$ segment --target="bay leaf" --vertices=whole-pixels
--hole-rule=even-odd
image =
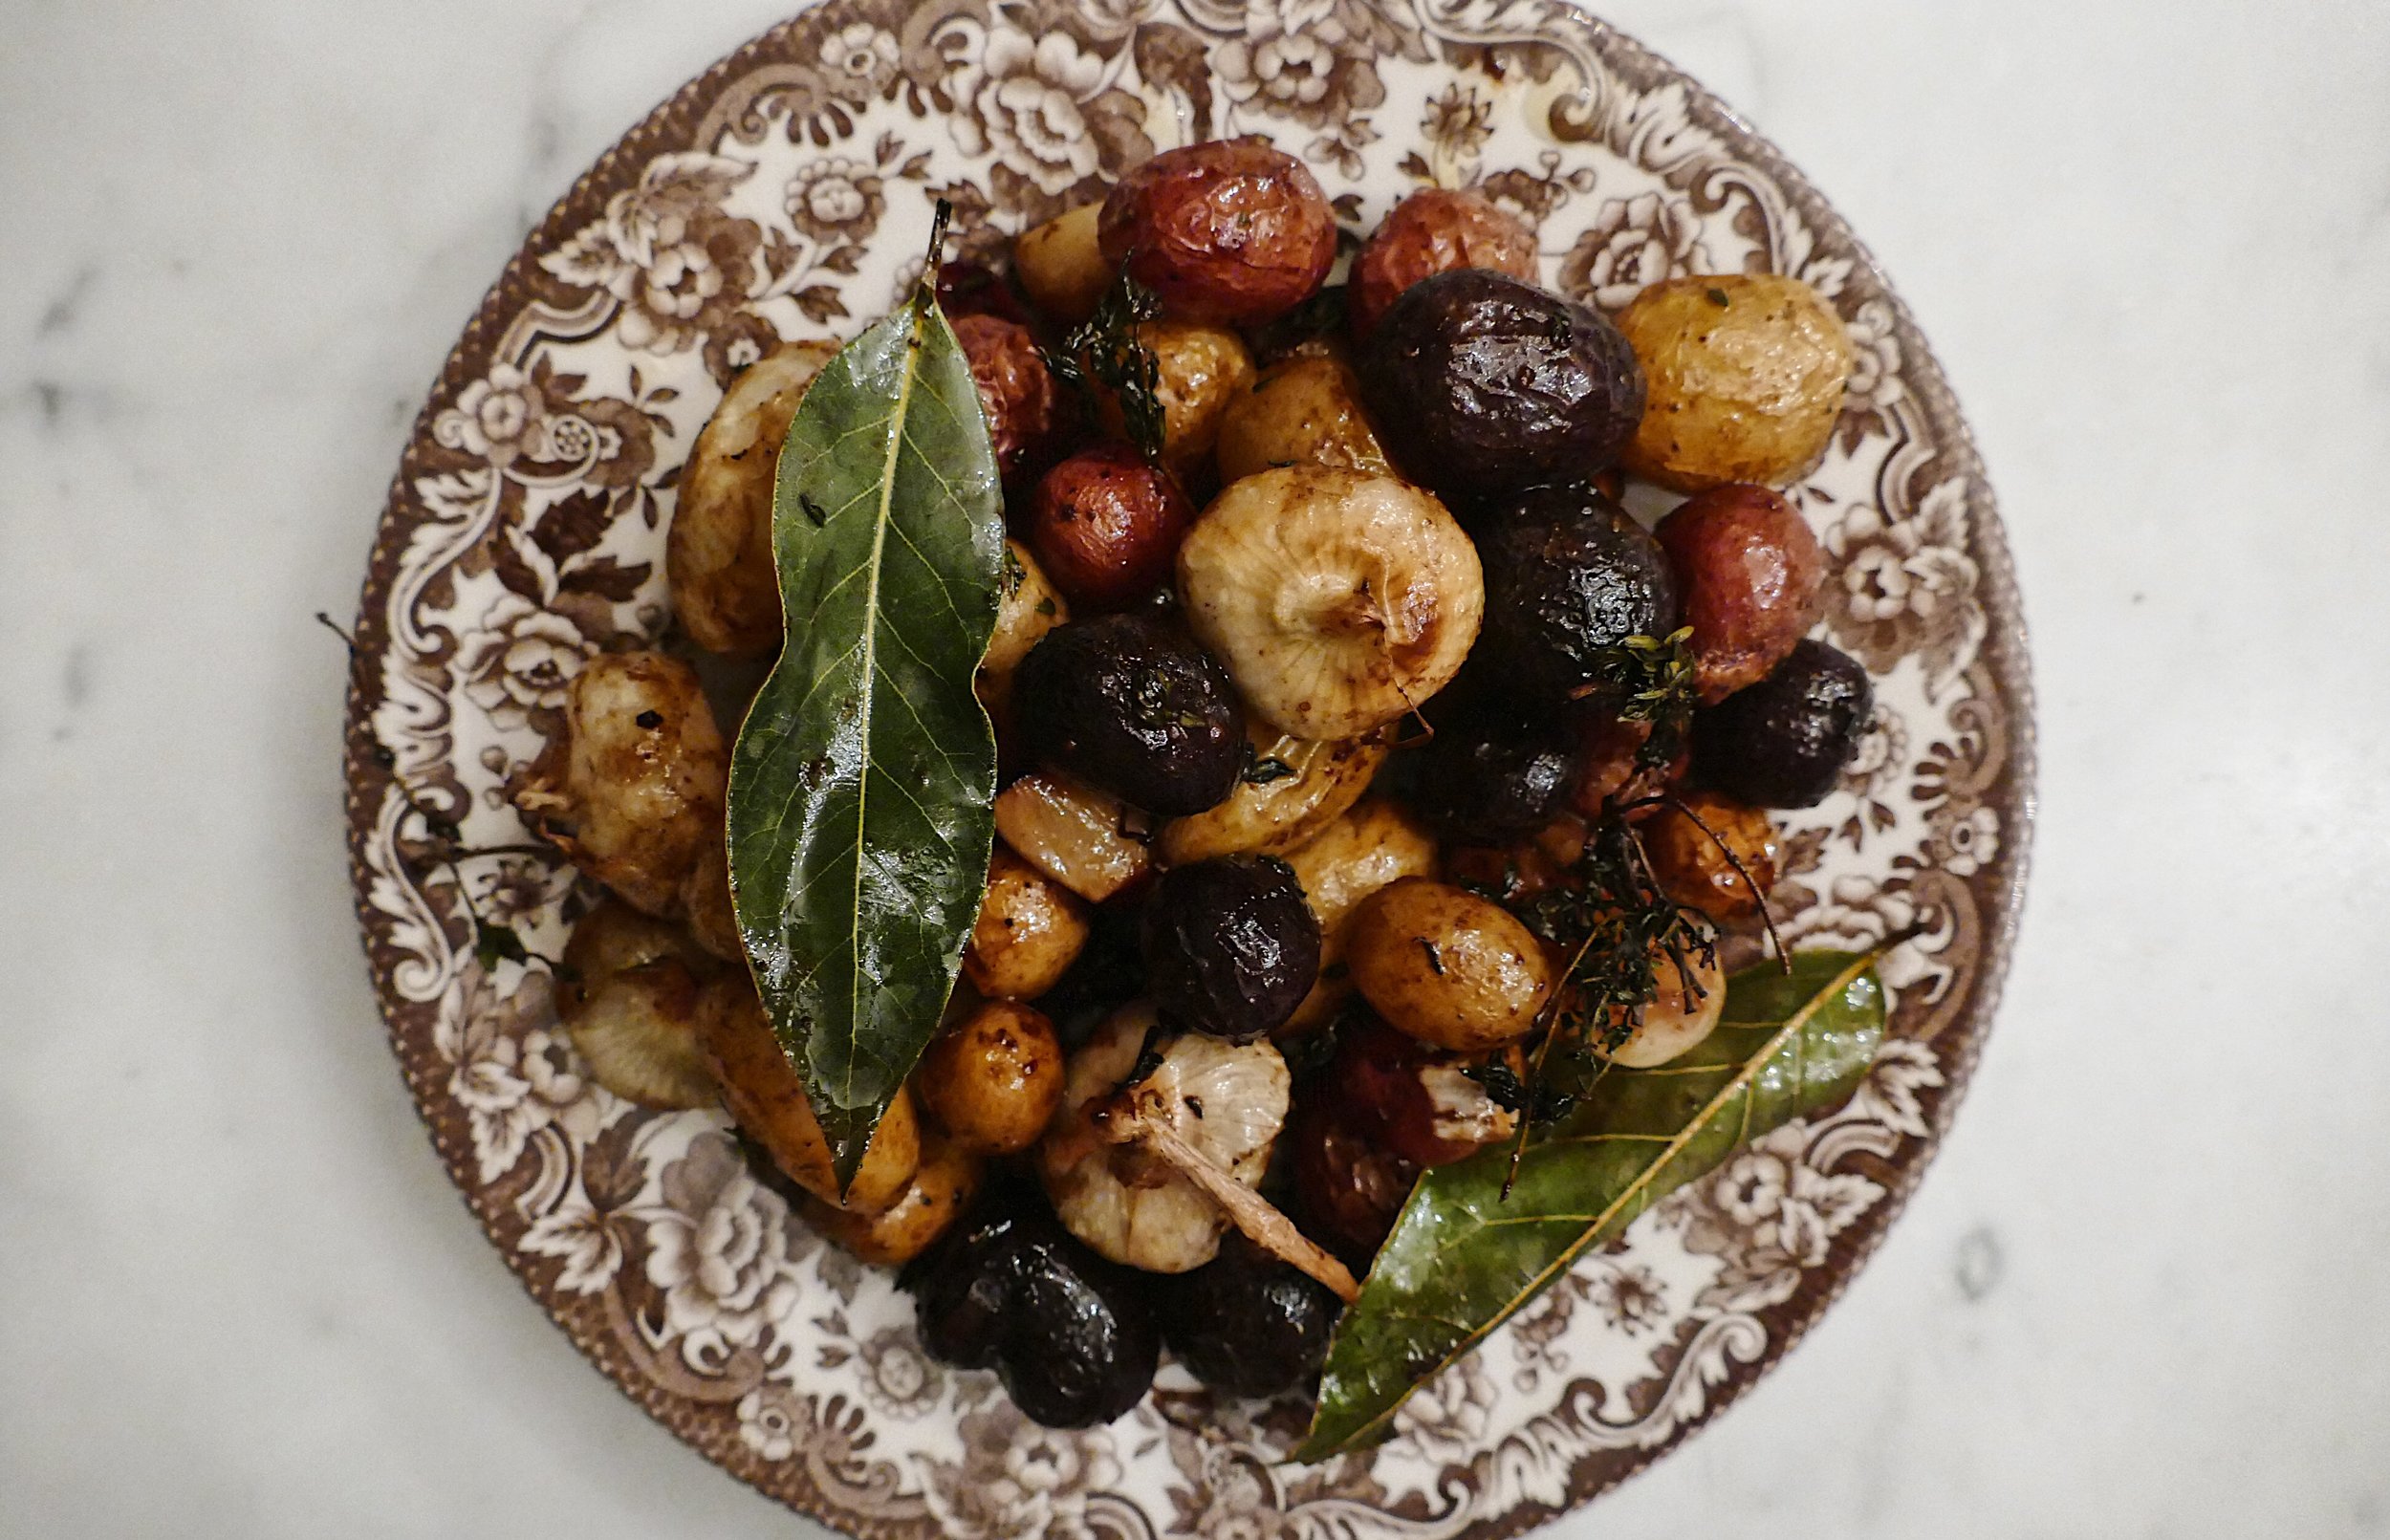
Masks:
[[[1502,1197],[1511,1151],[1503,1145],[1423,1174],[1333,1340],[1309,1437],[1293,1458],[1314,1463],[1384,1439],[1398,1408],[1417,1387],[1462,1357],[1591,1249],[1611,1240],[1664,1195],[1712,1170],[1749,1142],[1797,1117],[1841,1100],[1860,1083],[1883,1035],[1886,1007],[1873,954],[1820,951],[1795,954],[1790,976],[1771,963],[1730,979],[1720,1024],[1705,1043],[1666,1065],[1647,1070],[1613,1069],[1524,1154],[1510,1197]]]
[[[981,902],[993,835],[994,737],[971,683],[994,625],[1003,543],[998,472],[967,358],[927,289],[845,347],[814,381],[790,425],[779,458],[771,530],[787,629],[782,652],[748,713],[732,753],[728,793],[729,869],[737,918],[764,1004],[827,1139],[840,1183],[850,1182],[876,1127],[936,1029]]]

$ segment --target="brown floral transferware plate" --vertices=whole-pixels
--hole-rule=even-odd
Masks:
[[[510,1266],[599,1368],[704,1455],[784,1503],[858,1536],[1489,1536],[1513,1534],[1575,1506],[1665,1452],[1747,1388],[1819,1316],[1881,1237],[1946,1125],[1988,1024],[2020,901],[2032,803],[2030,698],[2022,625],[1990,491],[1945,382],[1904,310],[1838,217],[1779,155],[1689,80],[1605,26],[1551,0],[827,0],[717,64],[610,150],[524,245],[452,352],[398,470],[364,587],[345,763],[358,913],[394,1047],[442,1159]],[[1827,635],[1876,676],[1879,716],[1837,794],[1792,820],[1779,912],[1793,944],[1854,945],[1922,926],[1885,964],[1896,1024],[1869,1081],[1844,1109],[1779,1132],[1658,1209],[1407,1404],[1391,1443],[1314,1468],[1283,1464],[1304,1408],[1216,1403],[1174,1368],[1132,1416],[1092,1432],[1050,1432],[1025,1422],[989,1377],[927,1361],[891,1280],[820,1242],[748,1167],[718,1114],[651,1114],[589,1081],[556,1030],[546,965],[588,899],[568,869],[517,854],[446,857],[443,821],[471,849],[523,840],[502,789],[554,726],[565,686],[590,652],[668,638],[662,546],[681,463],[729,378],[780,337],[852,333],[887,309],[917,272],[934,194],[954,201],[967,249],[997,251],[1007,236],[1087,198],[1158,148],[1234,132],[1266,134],[1314,165],[1356,234],[1415,186],[1473,184],[1539,227],[1548,283],[1604,307],[1668,274],[1765,270],[1800,275],[1832,299],[1859,346],[1848,404],[1827,461],[1792,492],[1831,554]],[[479,956],[467,899],[521,934],[533,957]]]

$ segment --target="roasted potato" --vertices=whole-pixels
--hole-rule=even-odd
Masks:
[[[1533,284],[1539,277],[1535,234],[1523,221],[1477,192],[1430,187],[1407,195],[1387,215],[1355,258],[1348,287],[1348,319],[1355,338],[1366,338],[1393,301],[1416,283],[1441,272],[1465,269],[1489,270]]]
[[[1360,403],[1358,384],[1348,363],[1326,354],[1296,354],[1269,367],[1230,402],[1221,419],[1214,457],[1223,485],[1276,466],[1310,464],[1336,466],[1376,475],[1389,474],[1389,461]]]
[[[1054,437],[1064,408],[1060,390],[1026,326],[991,314],[963,315],[952,326],[971,367],[1000,473],[1008,480],[1037,462]]]
[[[841,1204],[832,1155],[800,1079],[780,1047],[761,1000],[741,976],[739,988],[706,991],[696,1015],[698,1047],[723,1094],[723,1101],[741,1130],[762,1147],[788,1179],[827,1204],[863,1214],[883,1213],[902,1196],[921,1161],[921,1134],[910,1093],[901,1088],[876,1133]]]
[[[1732,483],[1696,495],[1665,516],[1654,531],[1675,573],[1701,701],[1711,705],[1766,678],[1811,628],[1820,615],[1824,552],[1805,519],[1784,497],[1765,488]]]
[[[963,971],[974,988],[991,998],[1030,1001],[1051,989],[1075,962],[1089,938],[1089,923],[1083,905],[1072,893],[999,843],[993,852],[985,900],[963,957]]]
[[[1706,960],[1697,953],[1689,957],[1690,979],[1666,953],[1656,953],[1653,958],[1658,988],[1653,1000],[1645,1007],[1642,1019],[1622,1045],[1605,1054],[1612,1062],[1629,1069],[1652,1069],[1676,1058],[1702,1043],[1714,1030],[1722,1014],[1726,993],[1725,975],[1714,955]],[[1614,1011],[1614,1022],[1623,1019],[1624,1011]]]
[[[782,610],[771,543],[771,521],[778,454],[790,423],[807,390],[838,349],[830,341],[805,340],[786,344],[751,365],[735,380],[692,448],[679,485],[677,505],[666,537],[666,569],[674,609],[690,640],[708,651],[757,657],[777,646],[782,627]]]
[[[1230,326],[1253,326],[1278,316],[1320,289],[1334,260],[1336,237],[1333,209],[1315,179],[1300,162],[1255,136],[1167,150],[1132,170],[1110,191],[1098,222],[1102,256],[1156,293],[1170,318]]]
[[[932,1042],[912,1080],[931,1117],[964,1148],[982,1154],[1013,1154],[1029,1148],[1040,1136],[1060,1099],[1064,1083],[1063,1053],[1051,1021],[1034,1009],[1012,1001],[996,1000],[980,1004]]]
[[[1674,279],[1647,287],[1616,317],[1648,382],[1648,403],[1621,460],[1631,473],[1679,490],[1694,492],[1733,481],[1783,486],[1803,473],[1823,453],[1837,418],[1855,358],[1854,347],[1833,308],[1805,282],[1774,275],[1717,275]]]
[[[1098,226],[1103,205],[1097,203],[1081,206],[1027,231],[1017,238],[1013,252],[1014,274],[1037,307],[1057,321],[1072,325],[1091,316],[1116,276],[1115,266],[1100,250]]]
[[[1232,403],[1248,393],[1254,380],[1254,363],[1244,342],[1234,332],[1214,326],[1165,320],[1141,323],[1134,330],[1156,361],[1158,380],[1155,392],[1162,409],[1162,461],[1182,485],[1195,486],[1214,450],[1225,415]],[[1099,390],[1097,408],[1101,426],[1115,437],[1125,438],[1128,430],[1117,398]]]
[[[1171,477],[1148,464],[1130,446],[1114,443],[1083,450],[1055,464],[1039,481],[1023,520],[1023,534],[1050,580],[1078,608],[1088,612],[1119,609],[1135,603],[1169,580],[1178,547],[1196,517],[1195,510]]]
[[[1433,836],[1405,808],[1384,797],[1366,797],[1286,857],[1305,890],[1306,899],[1322,929],[1321,977],[1280,1032],[1284,1035],[1313,1030],[1329,1022],[1353,992],[1348,970],[1343,959],[1351,911],[1376,890],[1404,877],[1436,877],[1439,873],[1439,848]]]
[[[1225,800],[1208,810],[1163,823],[1155,841],[1155,850],[1166,865],[1181,865],[1223,855],[1248,852],[1280,856],[1310,840],[1360,798],[1390,752],[1380,734],[1327,743],[1293,738],[1249,722],[1247,730],[1253,761]]]
[[[1667,896],[1721,923],[1756,917],[1780,872],[1781,847],[1768,813],[1712,792],[1695,791],[1658,810],[1640,826],[1640,838],[1655,878]]]
[[[997,617],[988,647],[973,679],[975,691],[996,724],[1000,737],[1009,730],[1010,696],[1014,673],[1022,660],[1048,632],[1070,619],[1069,605],[1032,551],[1017,540],[1009,540],[1000,588]]]
[[[923,1253],[967,1206],[979,1188],[980,1162],[974,1155],[953,1141],[931,1135],[923,1138],[921,1163],[902,1194],[884,1210],[875,1214],[839,1209],[817,1199],[808,1199],[805,1217],[827,1238],[869,1264],[889,1267],[901,1265]]]
[[[1592,310],[1504,274],[1473,269],[1440,273],[1413,285],[1393,303],[1372,334],[1358,368],[1370,418],[1395,460],[1411,476],[1464,506],[1520,488],[1590,477],[1615,461],[1644,413],[1645,386],[1634,354],[1612,324]]]
[[[1518,1039],[1532,1029],[1552,988],[1552,970],[1539,941],[1521,922],[1498,905],[1454,885],[1410,877],[1378,890],[1355,911],[1347,939],[1346,962],[1355,987],[1387,1023],[1425,1043],[1461,1052],[1477,1052]]]
[[[724,839],[728,751],[695,673],[687,663],[658,652],[601,654],[588,661],[568,690],[563,732],[552,739],[514,790],[513,801],[533,830],[556,844],[588,876],[611,888],[633,906],[659,917],[675,918],[684,910],[684,890],[706,848]]]

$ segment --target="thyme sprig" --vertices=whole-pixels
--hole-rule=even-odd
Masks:
[[[1665,958],[1690,1006],[1707,993],[1699,977],[1716,966],[1716,939],[1699,912],[1679,903],[1662,890],[1634,828],[1615,813],[1593,826],[1580,857],[1564,881],[1516,906],[1520,917],[1540,938],[1569,955],[1547,1006],[1543,1036],[1529,1063],[1521,1098],[1529,1116],[1522,1117],[1504,1191],[1506,1197],[1533,1126],[1551,1121],[1567,1103],[1552,1085],[1555,1056],[1580,1088],[1588,1088],[1607,1073],[1614,1052],[1634,1037],[1660,990],[1659,962]]]
[[[1637,635],[1607,650],[1597,663],[1597,677],[1571,692],[1574,698],[1597,697],[1615,703],[1619,720],[1648,724],[1652,729],[1638,751],[1638,762],[1647,767],[1664,766],[1675,758],[1698,700],[1695,666],[1690,650],[1691,626],[1681,627],[1664,638]]]
[[[1129,275],[1125,267],[1088,319],[1065,335],[1060,347],[1041,350],[1054,377],[1086,394],[1109,393],[1119,405],[1128,438],[1149,464],[1160,465],[1165,414],[1159,393],[1161,376],[1159,358],[1138,333],[1138,326],[1160,315],[1160,298]]]

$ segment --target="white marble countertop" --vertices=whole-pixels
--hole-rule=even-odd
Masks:
[[[1609,13],[1713,84],[1803,164],[1873,245],[1932,336],[1979,433],[2019,560],[2042,703],[2043,805],[2025,937],[2001,1020],[1952,1140],[1877,1261],[1789,1364],[1684,1451],[1554,1532],[1901,1536],[2367,1534],[2390,1526],[2390,1008],[2370,965],[2390,960],[2390,11],[2366,4],[1620,0]],[[403,430],[455,333],[524,230],[595,154],[685,76],[778,15],[786,0],[436,0],[397,8],[274,0],[14,0],[0,51],[0,1532],[11,1536],[753,1535],[815,1532],[698,1461],[610,1389],[527,1301],[447,1186],[393,1072],[357,947],[338,834],[339,654],[308,617],[347,612]]]

